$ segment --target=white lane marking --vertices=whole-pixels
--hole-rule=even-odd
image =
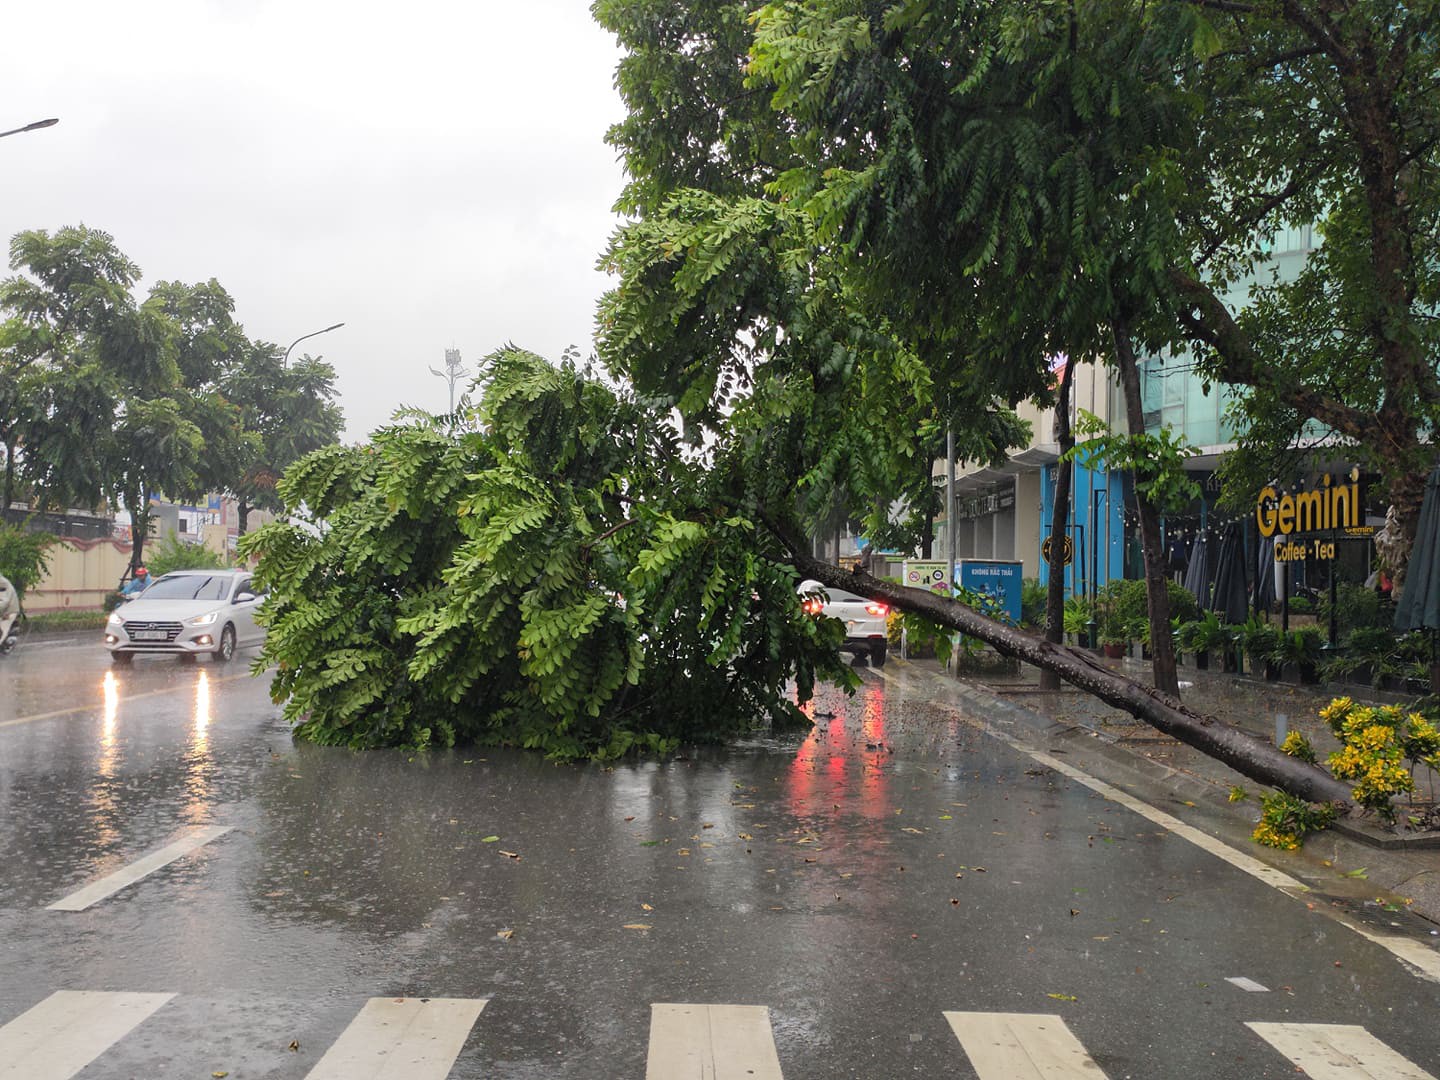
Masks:
[[[647,1080],[782,1080],[781,1068],[772,1035],[768,1007],[758,1006],[653,1003],[646,1073]]]
[[[1335,1025],[1251,1022],[1247,1025],[1313,1080],[1437,1080],[1434,1076],[1410,1062],[1358,1025]]]
[[[980,1080],[1063,1080],[1067,1078],[1103,1080],[1104,1074],[1059,1015],[946,1011],[944,1015],[961,1044]]]
[[[182,838],[155,851],[47,906],[46,910],[63,911],[81,911],[138,881],[153,872],[190,853],[231,830],[230,826],[194,826],[187,829]]]
[[[1247,977],[1240,977],[1226,977],[1226,981],[1239,988],[1248,992],[1269,992],[1267,987]]]
[[[173,998],[175,994],[58,991],[0,1029],[0,1080],[69,1080]]]
[[[950,710],[963,722],[993,737],[1019,752],[1163,827],[1234,867],[1287,895],[1296,896],[1311,891],[1302,882],[1138,799],[1069,765],[1051,754],[1030,748],[1008,734],[952,705],[937,703]],[[1363,938],[1391,953],[1415,975],[1429,981],[1440,983],[1440,952],[1420,942],[1404,937],[1379,933],[1332,908],[1325,913]]]
[[[103,712],[104,702],[95,704],[79,706],[0,721],[0,729],[23,724],[90,712]],[[120,698],[118,704],[122,706],[128,702],[169,694],[194,691],[194,685],[190,684],[136,694]],[[237,674],[210,679],[212,685],[244,678],[253,678],[248,671]]]
[[[445,1080],[488,999],[412,998],[376,998],[369,1001],[308,1075],[306,1080]]]

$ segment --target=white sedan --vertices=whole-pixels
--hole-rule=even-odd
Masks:
[[[128,664],[137,654],[156,653],[193,657],[204,653],[223,663],[232,659],[237,649],[262,643],[266,632],[256,621],[255,612],[264,597],[254,592],[251,572],[240,570],[177,571],[159,577],[138,596],[113,611],[106,625],[104,643],[116,664]]]
[[[846,591],[829,588],[814,580],[806,580],[796,589],[802,600],[802,608],[808,615],[838,618],[846,625],[846,638],[841,650],[857,656],[865,656],[873,667],[884,666],[887,654],[886,622],[889,609],[887,605]]]

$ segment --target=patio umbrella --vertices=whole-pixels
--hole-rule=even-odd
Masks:
[[[1431,677],[1433,692],[1440,692],[1440,664],[1437,660],[1436,637],[1440,632],[1440,465],[1429,476],[1417,524],[1415,540],[1410,556],[1403,589],[1395,610],[1394,628],[1403,631],[1426,629],[1431,630],[1432,654]]]
[[[1249,599],[1243,540],[1239,526],[1232,522],[1226,529],[1221,542],[1215,575],[1215,586],[1210,608],[1220,614],[1222,622],[1229,624],[1240,624],[1245,622],[1249,613]]]
[[[1274,536],[1263,538],[1259,545],[1257,561],[1257,572],[1254,591],[1256,613],[1268,612],[1273,605],[1275,598],[1275,581]]]
[[[1192,547],[1189,561],[1182,584],[1184,588],[1194,596],[1199,606],[1203,609],[1208,606],[1210,586],[1213,582],[1211,571],[1207,534],[1203,529],[1198,535]]]

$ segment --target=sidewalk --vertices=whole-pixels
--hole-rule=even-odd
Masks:
[[[1383,909],[1378,890],[1403,898],[1412,912],[1440,925],[1440,850],[1397,845],[1373,846],[1376,830],[1362,822],[1356,829],[1344,825],[1310,837],[1301,853],[1280,853],[1240,838],[1258,821],[1261,785],[1237,774],[1227,766],[1086,693],[1067,686],[1058,692],[1040,691],[1038,669],[1022,664],[1016,673],[954,674],[935,659],[902,659],[896,655],[893,663],[949,684],[971,703],[999,713],[1052,740],[1083,737],[1105,744],[1151,780],[1159,782],[1185,806],[1205,806],[1214,819],[1227,822],[1226,832],[1256,857],[1290,870],[1295,859],[1305,859],[1312,877],[1336,877],[1334,892],[1349,894],[1355,903]],[[1313,744],[1323,759],[1337,744],[1318,712],[1336,696],[1348,695],[1361,702],[1388,700],[1392,695],[1373,695],[1362,687],[1328,685],[1302,686],[1183,666],[1179,670],[1182,698],[1189,707],[1273,741],[1281,714],[1287,729],[1301,731]],[[1140,681],[1149,682],[1149,661],[1100,659],[1103,664]],[[1250,798],[1232,804],[1228,796],[1235,785],[1246,790]],[[1364,877],[1345,878],[1345,871],[1363,871]],[[1428,784],[1417,775],[1417,783],[1423,793]]]

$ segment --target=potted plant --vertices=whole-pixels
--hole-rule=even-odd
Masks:
[[[1090,644],[1085,640],[1088,632],[1088,625],[1092,617],[1093,609],[1089,599],[1081,595],[1073,595],[1065,601],[1062,621],[1063,629],[1072,644]]]
[[[1129,631],[1126,622],[1114,603],[1107,598],[1097,604],[1096,617],[1101,648],[1104,655],[1110,658],[1119,658],[1125,655],[1129,639]]]
[[[1274,658],[1275,651],[1283,632],[1277,627],[1254,615],[1239,631],[1239,644],[1249,662],[1250,673],[1274,680],[1279,677],[1280,669]]]
[[[1231,628],[1221,623],[1218,615],[1215,611],[1204,612],[1200,618],[1183,629],[1188,629],[1188,649],[1196,654],[1196,668],[1207,668],[1215,654],[1223,658],[1233,651],[1234,636]]]
[[[1345,639],[1343,649],[1321,666],[1326,679],[1341,679],[1367,685],[1378,686],[1387,660],[1396,649],[1396,639],[1392,631],[1382,627],[1358,627],[1350,632]]]
[[[1150,627],[1148,619],[1143,617],[1130,620],[1126,625],[1127,636],[1130,642],[1130,652],[1133,659],[1147,660],[1151,658],[1150,641]]]
[[[1274,651],[1274,657],[1283,666],[1285,676],[1303,683],[1313,683],[1318,681],[1318,666],[1323,653],[1321,632],[1316,627],[1305,627],[1281,635]]]

